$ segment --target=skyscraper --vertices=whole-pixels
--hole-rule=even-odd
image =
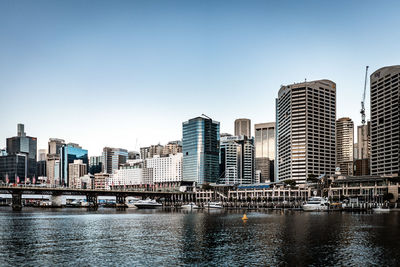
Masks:
[[[197,117],[183,123],[183,137],[182,141],[183,151],[183,181],[190,181],[199,184],[216,182],[219,176],[219,150],[220,128],[220,123],[213,120],[207,117],[203,116],[201,117]]]
[[[7,138],[7,155],[11,156],[19,154],[22,154],[26,155],[26,172],[25,176],[19,178],[32,178],[36,175],[37,153],[37,137],[32,137],[26,136],[26,133],[24,131],[24,124],[17,124],[17,136],[9,138]]]
[[[381,68],[371,74],[370,78],[371,100],[371,162],[370,170],[372,175],[396,176],[400,175],[400,85],[399,81],[400,77],[400,65]]]
[[[128,159],[128,152],[126,149],[118,148],[105,147],[104,149],[103,147],[103,156],[102,154],[103,160],[102,159],[103,167],[103,172],[106,173],[112,174],[113,170],[117,170],[118,169],[120,165],[125,164],[127,159]]]
[[[82,160],[74,160],[74,162],[68,164],[68,179],[70,187],[75,188],[81,188],[81,186],[80,177],[85,176],[83,175],[87,174],[87,164],[84,164]]]
[[[92,174],[101,173],[102,171],[102,163],[103,157],[101,156],[90,156],[89,161],[89,173]]]
[[[340,167],[340,170],[343,175],[353,175],[353,156],[354,134],[354,126],[353,122],[350,118],[344,117],[346,118],[341,118],[336,121],[336,154],[337,166]]]
[[[359,176],[370,175],[370,166],[371,144],[371,135],[370,133],[371,125],[369,120],[367,124],[358,126],[357,129],[357,142],[354,147],[355,153],[354,175]]]
[[[240,135],[246,136],[250,138],[251,136],[251,121],[250,119],[240,118],[241,119],[236,119],[234,125],[235,123],[235,136],[242,136]]]
[[[61,153],[61,149],[65,144],[65,140],[56,138],[50,138],[48,142],[48,152],[46,162],[46,167],[47,183],[52,184],[50,185],[60,184],[62,183],[60,179],[61,173],[60,163]]]
[[[275,152],[275,122],[271,122],[269,123],[262,123],[254,125],[255,139],[255,168],[261,172],[260,182],[273,181],[274,179],[274,174]]]
[[[74,160],[82,160],[82,163],[87,165],[88,167],[88,151],[84,149],[77,144],[73,143],[69,143],[67,144],[62,146],[61,150],[60,163],[60,176],[61,182],[60,180],[61,185],[69,186],[70,185],[69,180],[69,164],[74,162]]]
[[[307,82],[283,86],[279,89],[277,104],[277,125],[278,141],[277,145],[278,149],[277,159],[279,176],[279,180],[289,179],[293,179],[299,182],[303,182],[311,175],[319,176],[324,174],[329,175],[334,174],[335,170],[335,132],[336,110],[336,84],[329,80],[319,80],[315,81]]]

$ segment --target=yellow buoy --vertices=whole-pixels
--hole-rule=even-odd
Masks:
[[[242,218],[242,220],[248,220],[248,218],[245,213]]]

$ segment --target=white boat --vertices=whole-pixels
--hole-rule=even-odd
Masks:
[[[154,200],[148,199],[144,200],[139,200],[134,203],[135,206],[140,209],[154,209],[158,207],[162,207],[162,204],[159,203]]]
[[[222,209],[223,207],[220,202],[209,202],[205,207],[205,208],[214,209]]]
[[[390,209],[388,208],[383,208],[381,205],[380,207],[374,208],[373,207],[373,212],[390,212]]]
[[[327,211],[329,206],[329,202],[324,198],[315,196],[310,198],[309,199],[302,207],[304,211]]]
[[[191,203],[184,205],[181,206],[181,208],[186,209],[197,209],[199,208],[195,203],[191,202]]]
[[[135,203],[141,199],[138,198],[129,198],[126,204],[128,208],[137,208],[137,206],[135,206]]]

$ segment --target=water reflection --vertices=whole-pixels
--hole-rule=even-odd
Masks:
[[[13,212],[6,208],[0,208],[0,262],[4,265],[46,265],[105,266],[109,265],[140,266],[212,265],[217,266],[249,265],[268,266],[332,266],[349,265],[354,266],[365,265],[396,266],[400,259],[399,222],[398,213],[378,214],[323,213],[283,212],[275,211],[259,213],[246,213],[249,219],[245,223],[241,218],[244,213],[233,211],[197,211],[129,210],[100,209],[95,212],[71,209],[55,210],[25,209],[21,212]]]

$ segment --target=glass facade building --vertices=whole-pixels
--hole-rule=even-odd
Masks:
[[[200,185],[204,183],[212,183],[217,181],[219,177],[219,151],[220,129],[220,123],[204,117],[197,117],[183,123],[183,137],[182,141],[183,159],[183,181],[195,182]]]
[[[74,160],[82,160],[83,163],[87,165],[87,169],[88,167],[88,151],[84,149],[82,149],[79,145],[70,143],[70,144],[65,145],[61,148],[60,163],[60,184],[65,186],[69,186],[68,175],[68,166],[70,163],[74,163]]]
[[[6,182],[6,178],[8,175],[9,183],[14,183],[17,181],[16,180],[17,175],[20,179],[21,183],[25,181],[26,180],[24,180],[27,174],[26,172],[27,158],[26,154],[16,154],[14,155],[0,156],[0,181]]]
[[[276,135],[275,122],[271,122],[269,123],[262,123],[254,125],[255,135],[255,144],[256,170],[260,170],[260,182],[274,181],[274,171],[276,144]]]

